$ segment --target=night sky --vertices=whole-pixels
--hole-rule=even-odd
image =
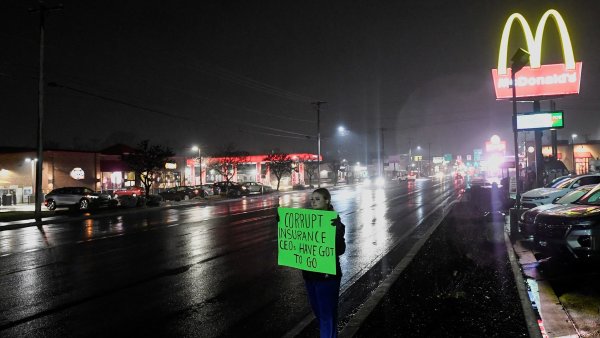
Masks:
[[[468,153],[482,145],[494,133],[511,142],[511,102],[495,100],[490,69],[496,68],[500,36],[507,17],[514,12],[521,12],[534,28],[546,9],[558,9],[568,25],[576,60],[584,62],[580,95],[556,100],[557,108],[565,111],[566,128],[557,132],[562,140],[574,133],[589,139],[600,139],[600,82],[600,47],[599,1],[440,1],[154,1],[48,1],[47,7],[62,3],[65,9],[47,14],[45,82],[57,84],[46,88],[44,139],[47,148],[99,150],[116,143],[136,144],[144,139],[170,147],[180,154],[191,154],[191,145],[201,145],[205,154],[215,153],[231,142],[239,149],[259,154],[278,148],[286,152],[316,152],[316,111],[311,101],[328,101],[321,108],[322,151],[326,159],[336,157],[365,162],[379,146],[382,128],[386,155],[408,152],[409,142],[427,149],[430,144],[432,156],[447,153]],[[35,147],[39,42],[39,16],[28,12],[28,8],[38,8],[37,1],[3,0],[0,4],[0,46],[0,107],[1,113],[0,146]],[[553,19],[546,27],[541,63],[562,63],[562,52]],[[516,24],[509,45],[509,58],[518,47],[526,47]],[[519,104],[519,112],[532,111],[531,102]],[[335,129],[342,124],[349,131],[341,136]],[[549,110],[549,102],[543,101],[542,110]]]

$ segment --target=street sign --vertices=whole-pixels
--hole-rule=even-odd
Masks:
[[[474,161],[481,161],[481,157],[483,152],[483,149],[474,149],[473,151],[474,157]]]

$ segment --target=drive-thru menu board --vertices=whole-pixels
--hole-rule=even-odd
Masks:
[[[338,213],[334,211],[327,211],[310,209],[290,208],[278,208],[279,221],[278,224],[278,264],[281,265],[304,270],[332,274],[336,275],[336,250],[335,245],[336,231],[336,227],[331,224],[332,220],[338,218]]]

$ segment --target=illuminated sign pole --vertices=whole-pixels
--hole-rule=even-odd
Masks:
[[[523,16],[518,13],[511,14],[505,24],[500,45],[498,64],[498,68],[491,70],[497,99],[513,99],[513,113],[516,112],[516,99],[525,98],[530,101],[534,101],[534,112],[540,112],[540,100],[554,98],[567,95],[578,94],[580,89],[582,63],[575,60],[569,34],[564,20],[556,10],[550,9],[544,13],[538,24],[534,35],[529,25]],[[517,77],[513,70],[508,75],[507,66],[507,60],[508,42],[512,24],[516,21],[520,22],[530,56],[529,62],[531,66],[523,66]],[[564,64],[541,65],[541,49],[545,24],[551,16],[554,20],[560,35],[563,50]],[[536,157],[537,185],[541,184],[543,169],[543,156],[541,152],[541,133],[538,129],[535,133]],[[515,135],[515,159],[518,155],[517,135]],[[513,127],[515,127],[515,119],[513,115]]]
[[[511,68],[513,108],[513,121],[514,147],[516,190],[516,205],[517,213],[520,206],[520,177],[519,162],[518,139],[517,116],[517,108],[516,85],[515,79],[516,77],[516,73],[524,67],[529,61],[529,53],[523,49],[519,48],[511,60],[512,62]]]

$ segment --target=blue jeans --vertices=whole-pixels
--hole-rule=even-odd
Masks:
[[[325,280],[305,280],[305,284],[310,304],[319,324],[321,338],[333,338],[337,337],[337,314],[339,297],[340,283],[340,278],[335,277]]]

